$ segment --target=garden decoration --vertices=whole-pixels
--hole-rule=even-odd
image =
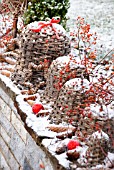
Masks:
[[[89,167],[90,165],[90,167],[100,164],[102,164],[107,155],[108,151],[108,147],[109,139],[107,134],[102,131],[100,132],[96,131],[96,132],[92,134],[88,140],[88,148],[86,152],[87,163]],[[106,154],[103,154],[104,153]]]
[[[81,117],[83,117],[83,111],[86,106],[90,101],[89,98],[92,98],[91,103],[95,101],[95,98],[94,93],[90,93],[86,94],[90,87],[90,83],[87,79],[83,78],[75,78],[66,82],[61,89],[58,95],[58,97],[55,103],[54,104],[52,113],[49,118],[51,123],[53,123],[58,124],[62,122],[71,123],[72,125],[77,127],[78,125],[78,123]]]
[[[110,103],[110,104],[106,106],[104,104],[101,109],[101,107],[100,104],[92,104],[88,107],[85,108],[83,114],[85,115],[79,120],[77,129],[75,133],[75,134],[81,142],[82,141],[86,142],[85,138],[86,139],[90,136],[96,131],[101,131],[101,130],[106,133],[109,137],[109,142],[110,144],[108,148],[110,151],[114,151],[114,150],[111,138],[114,138],[113,126],[114,122],[113,113],[114,109],[113,102]],[[108,114],[109,110],[112,116],[108,116]]]
[[[56,35],[56,38],[59,39],[58,35],[55,28],[54,28],[53,24],[56,23],[56,24],[60,22],[60,18],[55,19],[57,18],[53,18],[49,21],[47,22],[43,21],[45,22],[41,21],[39,21],[38,24],[38,28],[37,29],[33,28],[30,29],[34,32],[38,32],[37,33],[41,31],[42,28],[49,26],[51,26]]]
[[[34,94],[39,89],[44,89],[38,91],[38,93],[28,96],[19,95],[21,100],[18,102],[26,102],[25,107],[31,108],[26,111],[30,112],[30,118],[27,116],[27,125],[31,127],[38,135],[45,135],[41,133],[47,132],[46,138],[53,138],[50,143],[46,143],[46,147],[50,150],[54,148],[55,154],[60,154],[64,153],[64,160],[68,161],[69,169],[86,168],[84,169],[91,168],[100,164],[103,168],[109,152],[113,153],[114,151],[113,143],[114,135],[114,104],[113,100],[114,92],[114,81],[113,83],[114,71],[113,60],[108,61],[104,60],[105,57],[98,62],[96,59],[96,51],[92,51],[90,38],[92,38],[92,34],[89,33],[90,25],[86,24],[85,27],[83,19],[79,22],[78,34],[80,31],[80,38],[77,33],[76,36],[81,41],[89,45],[86,46],[83,54],[81,52],[79,43],[78,42],[79,55],[77,56],[70,53],[70,43],[69,39],[66,35],[65,30],[58,24],[60,20],[59,18],[53,18],[48,21],[40,21],[29,24],[23,31],[21,35],[21,52],[19,57],[17,57],[17,62],[15,66],[15,70],[11,78],[20,89],[24,89],[26,92],[29,88]],[[95,35],[92,42],[93,46],[96,42],[96,35]],[[0,61],[6,61],[2,56]],[[72,36],[73,39],[75,35],[73,31]],[[111,167],[114,163],[110,161]],[[43,125],[43,132],[40,131]],[[77,46],[77,41],[73,40]],[[75,166],[71,168],[71,164]],[[26,105],[28,102],[29,106]]]
[[[42,104],[34,104],[32,107],[32,109],[33,113],[37,115],[40,110],[44,110],[44,108]]]
[[[69,80],[73,78],[87,77],[86,69],[84,65],[82,65],[80,60],[75,57],[73,57],[70,53],[70,55],[62,57],[59,57],[55,60],[52,63],[48,70],[47,76],[46,87],[44,93],[41,97],[42,102],[47,101],[45,102],[49,102],[52,101],[53,103],[57,100],[59,93],[60,90],[63,85]]]
[[[38,90],[36,89],[41,89],[45,87],[46,77],[48,69],[52,61],[57,58],[57,57],[66,55],[70,53],[70,43],[69,39],[66,35],[66,33],[64,29],[61,25],[57,24],[58,23],[60,19],[52,18],[51,20],[46,22],[41,21],[32,23],[27,26],[23,31],[20,38],[21,40],[21,53],[18,59],[16,64],[14,73],[13,73],[11,78],[14,82],[14,83],[18,85],[19,83],[19,88],[22,89],[29,89],[33,90],[34,93]]]
[[[101,130],[101,129],[108,134],[108,128],[110,128],[109,125],[110,127],[112,123],[111,123],[113,120],[111,116],[109,118],[108,113],[109,110],[112,115],[113,115],[113,102],[110,103],[110,104],[106,106],[104,105],[103,104],[101,108],[101,105],[97,103],[98,104],[90,104],[90,106],[85,108],[83,114],[84,115],[80,120],[78,124],[78,129],[77,127],[76,135],[79,135],[80,139],[80,140],[86,138],[90,135],[97,130]]]
[[[70,150],[74,149],[79,146],[80,146],[80,143],[78,141],[74,140],[70,140],[68,144],[67,145],[68,150]]]

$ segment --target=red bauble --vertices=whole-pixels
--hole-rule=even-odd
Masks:
[[[34,114],[37,114],[40,110],[44,110],[44,108],[42,104],[35,104],[32,106],[32,110]]]
[[[78,146],[80,146],[80,143],[78,141],[74,140],[70,140],[68,144],[67,145],[68,150],[70,150],[74,149]]]

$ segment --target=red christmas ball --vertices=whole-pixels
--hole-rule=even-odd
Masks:
[[[32,110],[34,114],[37,114],[40,110],[44,110],[44,108],[42,104],[35,104],[32,106]]]
[[[74,149],[78,146],[80,146],[80,143],[78,141],[74,140],[70,140],[68,144],[67,145],[68,150],[70,150]]]

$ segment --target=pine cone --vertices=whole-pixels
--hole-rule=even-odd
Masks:
[[[25,96],[24,101],[31,100],[35,101],[37,97],[35,96],[37,95],[31,95],[33,96],[26,97]]]
[[[75,160],[79,158],[80,157],[80,153],[75,150],[76,151],[67,151],[67,153],[66,153],[68,157],[69,160]]]
[[[66,131],[61,134],[62,133],[58,133],[56,136],[57,138],[62,140],[66,138],[71,138],[73,136],[76,129],[74,127],[74,130],[70,131]]]
[[[7,76],[5,77],[10,77],[11,73],[11,72],[7,70],[3,70],[2,69],[1,74]]]
[[[36,103],[32,100],[27,100],[27,103],[31,106],[32,106]]]
[[[47,128],[50,130],[58,133],[68,131],[73,131],[77,128],[71,127],[67,127],[53,126],[48,126]]]
[[[61,154],[65,152],[67,148],[68,147],[64,144],[61,144],[61,146],[59,146],[56,148],[56,152],[57,154]]]

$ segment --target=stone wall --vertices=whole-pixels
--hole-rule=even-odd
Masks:
[[[6,85],[4,81],[0,79],[0,170],[38,170],[42,169],[49,170],[55,170],[64,169],[64,168],[60,166],[55,158],[49,153],[48,152],[44,146],[41,146],[41,139],[34,133],[32,129],[28,128],[25,121],[26,119],[26,114],[21,112],[22,111],[18,109],[18,105],[16,102],[16,95],[18,95],[18,93],[13,91]]]

